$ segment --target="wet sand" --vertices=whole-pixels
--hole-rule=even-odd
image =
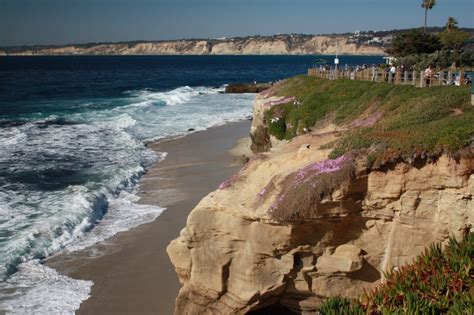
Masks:
[[[120,233],[102,243],[76,253],[61,255],[48,260],[47,265],[75,279],[91,280],[94,282],[90,298],[81,304],[78,314],[173,314],[174,302],[180,287],[177,277],[166,253],[166,245],[179,235],[180,230],[185,226],[187,215],[204,196],[218,187],[220,183],[234,174],[241,167],[229,151],[250,132],[250,121],[243,121],[195,133],[182,138],[163,141],[151,144],[151,148],[159,152],[168,152],[166,159],[158,163],[147,172],[140,181],[139,193],[141,203],[157,205],[168,208],[155,221],[140,226],[129,231]]]

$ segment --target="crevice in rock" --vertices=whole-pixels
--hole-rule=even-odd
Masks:
[[[347,273],[347,277],[351,279],[369,282],[375,282],[380,280],[381,279],[381,275],[379,271],[373,266],[366,261],[364,261],[361,269],[353,272]]]
[[[230,267],[232,262],[232,258],[229,262],[222,266],[222,275],[223,289],[221,294],[219,295],[221,296],[227,292],[229,276],[230,276]]]

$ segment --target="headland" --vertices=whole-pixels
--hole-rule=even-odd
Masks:
[[[252,148],[255,154],[240,171],[220,184],[218,189],[202,199],[189,215],[186,227],[167,249],[182,286],[177,300],[175,314],[240,314],[276,310],[307,314],[316,313],[324,301],[331,296],[359,297],[365,290],[369,292],[384,282],[384,273],[402,268],[433,243],[440,242],[447,245],[450,235],[460,240],[474,223],[474,160],[473,133],[474,108],[470,104],[469,89],[465,87],[443,86],[426,88],[349,80],[329,80],[300,76],[283,81],[257,96],[251,130]]]

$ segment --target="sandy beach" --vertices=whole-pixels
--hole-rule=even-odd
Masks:
[[[48,260],[47,265],[75,279],[91,280],[94,282],[90,298],[82,303],[78,314],[173,314],[174,302],[180,287],[177,277],[166,253],[166,248],[170,241],[178,236],[180,231],[185,225],[187,215],[202,197],[217,188],[219,184],[238,170],[239,166],[236,149],[231,155],[230,150],[238,144],[246,144],[242,139],[248,135],[250,128],[250,121],[242,121],[191,134],[181,138],[161,141],[150,145],[153,150],[168,153],[166,159],[156,164],[141,178],[139,190],[140,202],[168,208],[155,221],[145,224],[126,232],[120,233],[102,243],[78,252],[58,256]]]

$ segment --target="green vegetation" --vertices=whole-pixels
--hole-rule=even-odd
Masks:
[[[474,107],[470,105],[469,88],[453,86],[442,86],[419,89],[415,87],[363,81],[345,80],[336,80],[332,81],[306,76],[298,76],[285,81],[276,91],[277,96],[296,96],[298,102],[272,106],[264,115],[270,134],[280,139],[291,139],[303,130],[328,121],[347,126],[347,132],[336,142],[332,144],[331,158],[335,158],[353,149],[371,149],[371,161],[381,162],[402,156],[408,159],[423,155],[431,155],[436,156],[444,152],[454,152],[468,145],[474,134]]]
[[[474,314],[474,233],[467,233],[463,240],[458,242],[454,238],[450,239],[448,244],[443,250],[441,244],[435,244],[430,247],[411,264],[386,275],[386,282],[370,293],[364,293],[360,298],[352,300],[340,297],[334,297],[327,300],[320,308],[321,313],[325,315],[340,314],[352,315],[367,314]]]
[[[426,54],[432,53],[437,51],[441,49],[442,45],[438,36],[433,34],[427,33],[419,29],[412,29],[407,32],[397,35],[393,40],[391,47],[386,51],[390,54],[396,57],[411,55]]]
[[[395,36],[390,47],[385,51],[389,54],[397,57],[395,64],[399,66],[403,65],[405,70],[423,70],[429,65],[442,69],[453,67],[474,67],[474,52],[472,49],[472,32],[467,32],[458,28],[458,22],[455,18],[450,16],[447,21],[444,30],[437,30],[431,33],[426,31],[426,24],[424,31],[420,29],[412,29]],[[422,6],[425,10],[425,14],[434,5],[434,1],[428,0],[424,0]]]
[[[431,54],[410,55],[408,56],[397,58],[395,65],[404,65],[405,69],[414,70],[420,71],[426,69],[430,65],[443,69],[447,69],[454,64],[460,67],[470,67],[474,66],[474,51],[467,50],[463,51],[452,50],[444,49]]]
[[[453,29],[449,30],[449,29],[439,34],[441,35],[440,36],[440,40],[443,45],[446,49],[453,50],[457,51],[461,49],[464,44],[465,43],[469,40],[470,36],[470,34],[466,32],[457,29]]]
[[[448,31],[455,30],[453,29],[458,29],[458,21],[453,17],[449,16],[448,19],[448,20],[445,26]]]

